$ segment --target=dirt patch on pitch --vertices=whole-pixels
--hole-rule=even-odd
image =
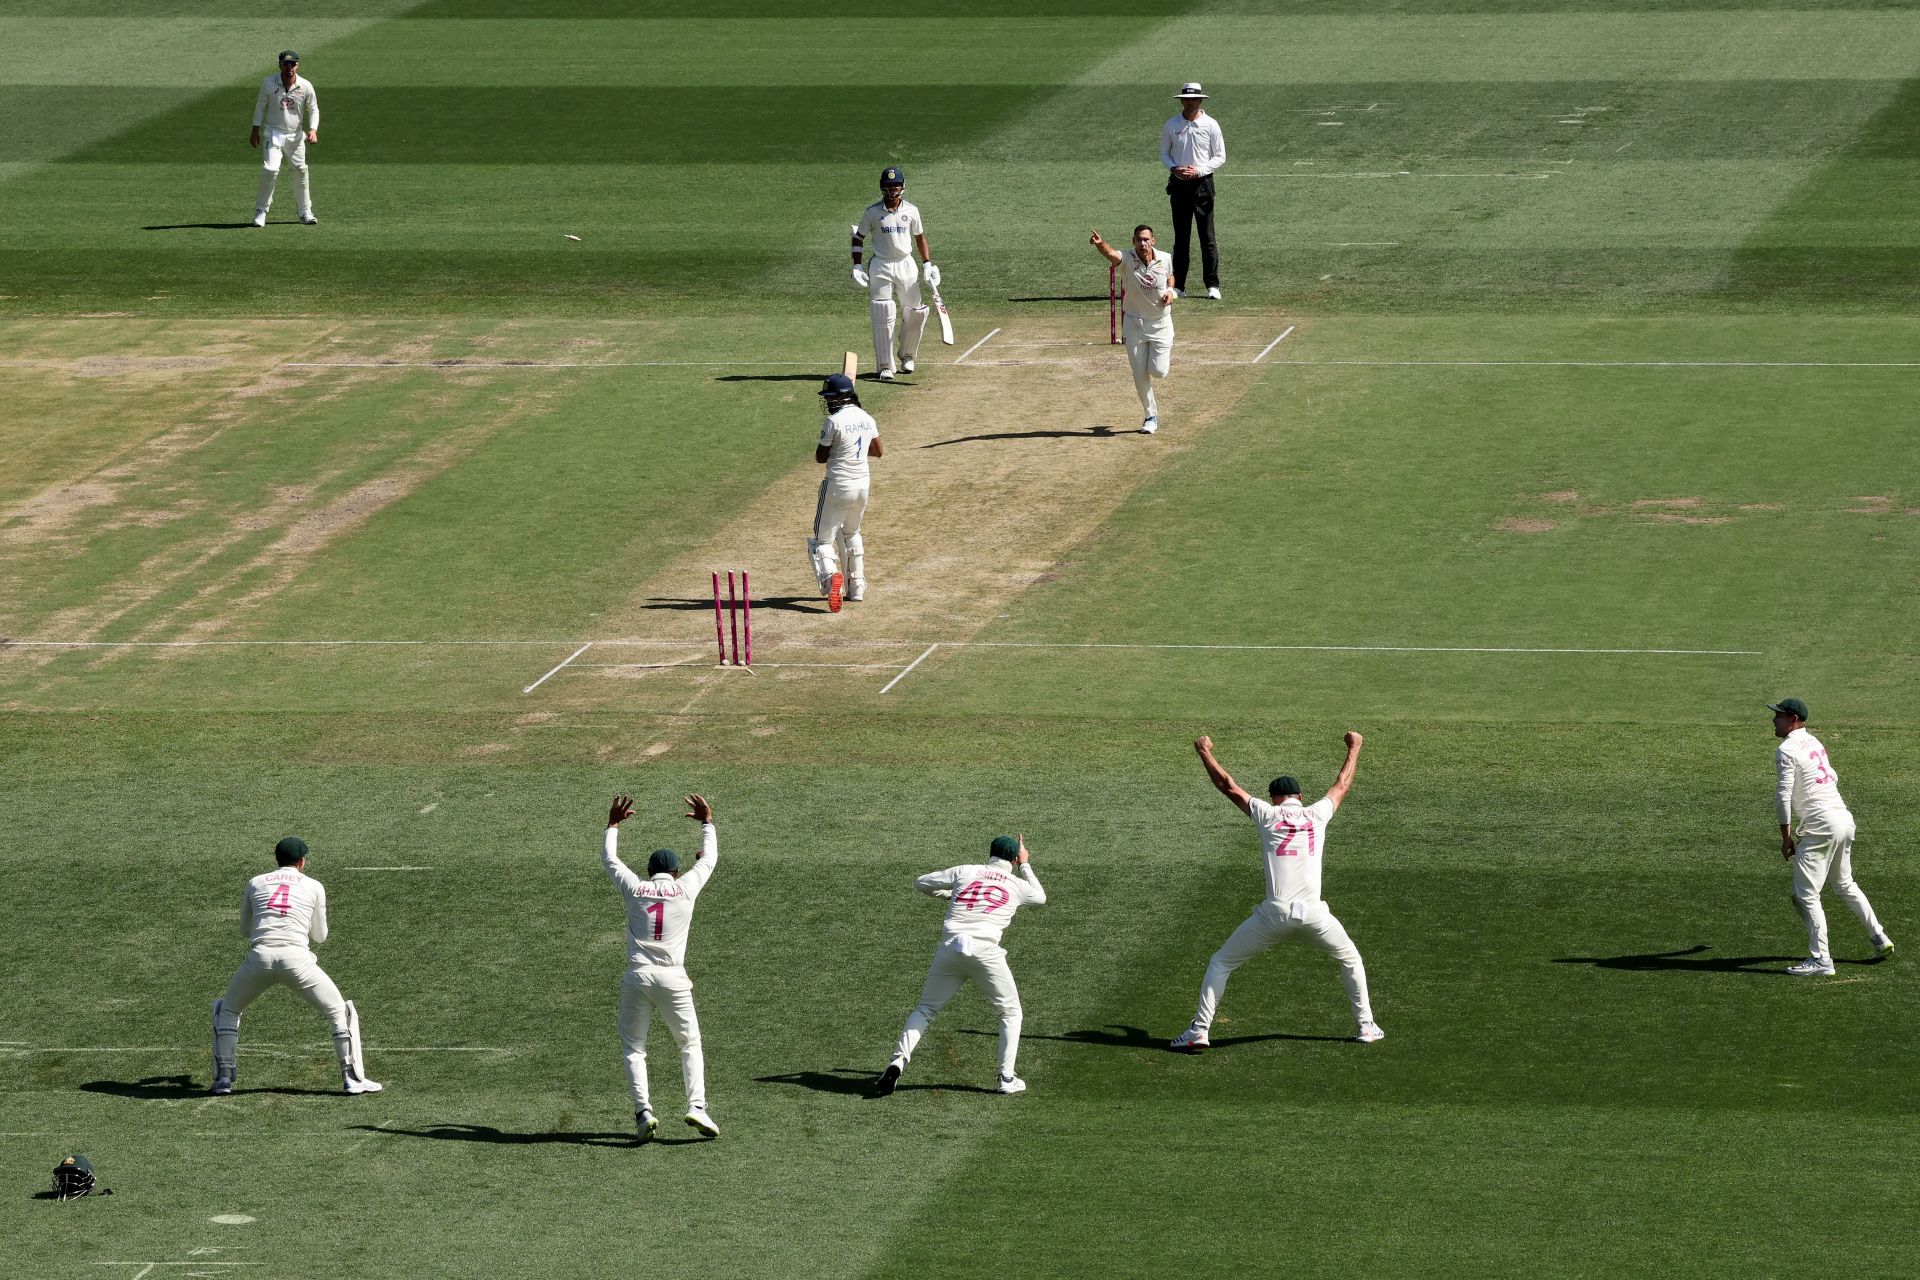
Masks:
[[[604,612],[600,624],[610,636],[685,635],[709,655],[713,652],[712,615],[685,607],[708,593],[711,568],[748,567],[760,607],[754,611],[754,649],[764,679],[784,684],[855,672],[874,690],[886,682],[888,662],[906,663],[927,643],[972,638],[1004,616],[1023,590],[1073,572],[1072,554],[1127,497],[1236,405],[1261,374],[1251,361],[1277,329],[1271,318],[1209,318],[1181,327],[1171,376],[1160,389],[1161,431],[1140,435],[1140,410],[1122,349],[1085,340],[1085,330],[1028,323],[995,338],[961,365],[939,365],[895,386],[861,382],[862,400],[879,422],[886,453],[873,463],[873,496],[863,526],[869,582],[868,598],[829,615],[809,571],[805,551],[822,471],[810,462],[819,413],[802,400],[793,411],[794,452],[802,464],[780,478],[739,521]],[[605,695],[599,681],[574,680],[564,687],[586,705]],[[679,670],[668,678],[713,684],[718,673]],[[845,669],[797,663],[846,663]]]
[[[1550,532],[1557,527],[1556,522],[1541,519],[1516,517],[1500,521],[1496,526],[1499,531],[1526,534],[1536,534]]]

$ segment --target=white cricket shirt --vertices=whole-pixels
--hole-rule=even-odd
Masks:
[[[877,422],[859,406],[845,405],[824,419],[819,446],[830,450],[826,465],[826,482],[832,490],[849,492],[864,492],[870,483],[869,447],[878,434]]]
[[[251,878],[244,891],[241,931],[253,947],[306,949],[324,942],[328,935],[325,891],[320,881],[307,876],[296,867],[288,866]]]
[[[1127,314],[1140,317],[1151,325],[1171,325],[1172,303],[1161,301],[1161,295],[1172,288],[1172,259],[1170,253],[1155,247],[1151,263],[1143,263],[1135,249],[1130,245],[1123,252],[1117,275],[1122,287],[1122,309]]]
[[[1191,121],[1186,120],[1183,115],[1177,114],[1164,125],[1161,143],[1161,158],[1166,168],[1193,166],[1199,177],[1205,177],[1224,165],[1226,158],[1224,135],[1218,122],[1203,110]]]
[[[1010,864],[996,860],[983,865],[973,864],[957,866],[918,877],[915,884],[921,892],[931,894],[950,889],[953,897],[943,924],[942,938],[965,937],[997,944],[1019,906],[1044,904],[1047,898],[1030,864],[1022,866],[1018,875],[1013,874]]]
[[[1802,829],[1826,830],[1838,818],[1852,819],[1837,786],[1838,776],[1822,743],[1803,727],[1793,731],[1779,743],[1776,754],[1778,782],[1776,804],[1779,824],[1789,824],[1794,813],[1799,812]]]
[[[253,116],[253,125],[285,133],[301,130],[303,113],[308,117],[304,129],[318,131],[320,118],[316,90],[310,82],[296,74],[292,87],[283,86],[278,73],[267,77],[263,82]]]
[[[892,263],[911,258],[914,250],[914,238],[924,233],[918,207],[903,198],[896,210],[889,211],[882,200],[869,205],[863,213],[857,229],[876,261]]]
[[[1267,900],[1285,907],[1298,900],[1310,903],[1320,901],[1326,827],[1336,810],[1330,797],[1324,797],[1311,806],[1303,806],[1296,796],[1277,805],[1249,796],[1250,816],[1259,829],[1267,882]]]
[[[712,874],[717,860],[717,834],[712,822],[701,827],[702,851],[694,866],[679,877],[664,872],[644,880],[617,857],[618,828],[608,827],[604,833],[603,864],[624,897],[628,915],[629,966],[683,967],[691,918],[696,898]]]

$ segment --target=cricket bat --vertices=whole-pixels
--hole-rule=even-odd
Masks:
[[[858,356],[856,352],[846,351],[843,357],[842,373],[851,380],[857,380]]]
[[[955,345],[953,326],[950,315],[937,286],[930,286],[935,309],[938,316],[941,338],[944,345]]]

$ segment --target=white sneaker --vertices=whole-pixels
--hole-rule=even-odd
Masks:
[[[638,1141],[642,1143],[650,1142],[656,1135],[658,1130],[658,1123],[654,1114],[649,1110],[643,1109],[635,1112],[635,1122]]]
[[[381,1083],[362,1078],[357,1079],[347,1079],[343,1081],[343,1091],[349,1095],[368,1094],[382,1092],[384,1087]]]
[[[1355,1037],[1356,1041],[1363,1043],[1372,1043],[1385,1039],[1385,1033],[1376,1023],[1369,1021],[1360,1025]]]
[[[1157,430],[1158,422],[1157,415],[1145,417],[1141,431],[1142,434],[1154,434]]]
[[[883,369],[878,371],[876,376],[879,381],[886,382],[890,382],[894,380],[894,372],[889,369]]]
[[[1003,1095],[1011,1095],[1021,1093],[1027,1089],[1026,1083],[1016,1076],[1001,1076],[998,1081],[996,1092]]]
[[[300,222],[304,225],[318,225],[318,219],[312,212],[308,212],[300,216]]]
[[[263,228],[266,224],[267,211],[261,210],[257,210],[251,221],[251,226],[257,228]]]
[[[1222,296],[1221,289],[1216,286],[1207,288],[1206,297],[1210,300],[1221,300]]]
[[[703,1108],[689,1109],[684,1121],[705,1137],[718,1138],[720,1131],[718,1126]]]
[[[1174,1051],[1197,1055],[1210,1047],[1206,1032],[1190,1027],[1174,1038],[1169,1044],[1169,1048]]]
[[[903,358],[900,364],[900,368],[903,373],[910,374],[914,373],[916,366],[915,361],[911,358]]]
[[[851,602],[858,602],[864,600],[865,596],[865,586],[863,584],[852,587],[843,597],[844,601]]]
[[[1813,957],[1809,958],[1790,967],[1786,972],[1795,976],[1833,976],[1836,971],[1831,961]]]
[[[1891,958],[1895,952],[1895,945],[1889,936],[1884,935],[1872,941],[1876,957],[1883,959]]]

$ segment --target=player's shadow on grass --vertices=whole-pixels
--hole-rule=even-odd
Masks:
[[[850,1068],[839,1068],[831,1071],[804,1071],[757,1077],[757,1083],[793,1085],[815,1091],[853,1096],[869,1095],[879,1072]],[[896,1091],[939,1090],[951,1092],[991,1093],[995,1091],[983,1086],[948,1083],[911,1083],[902,1081]]]
[[[205,222],[201,223],[177,224],[161,224],[145,226],[141,229],[148,231],[166,231],[187,229],[231,230],[249,229],[254,225],[250,222]]]
[[[136,1081],[101,1080],[88,1082],[78,1086],[82,1091],[134,1099],[169,1099],[178,1100],[190,1097],[212,1097],[206,1086],[195,1083],[191,1076],[179,1075],[145,1077]],[[300,1096],[345,1096],[340,1089],[312,1089],[287,1086],[262,1086],[251,1088],[242,1087],[234,1089],[234,1096],[253,1094],[270,1094]]]
[[[378,1124],[350,1126],[355,1129],[381,1135],[505,1145],[567,1145],[601,1147],[624,1147],[641,1145],[635,1132],[509,1131],[490,1126],[473,1124],[446,1124],[417,1129],[407,1129]],[[672,1138],[656,1136],[648,1145],[680,1145],[708,1141],[699,1137]]]
[[[819,383],[824,381],[828,374],[814,373],[792,373],[788,374],[744,375],[717,375],[713,380],[717,382],[802,382]]]
[[[1567,957],[1554,960],[1556,964],[1585,964],[1603,968],[1632,971],[1687,971],[1707,973],[1740,973],[1762,975],[1787,976],[1784,968],[1771,967],[1790,964],[1803,956],[1706,956],[1701,953],[1711,950],[1707,943],[1660,953],[1635,954],[1606,957]]]
[[[1101,424],[1082,430],[1043,430],[977,434],[924,444],[919,448],[928,449],[969,442],[1070,438],[1107,439],[1123,434],[1139,434],[1131,430],[1123,431],[1108,424]]]
[[[1150,1034],[1146,1029],[1119,1024],[1108,1024],[1105,1028],[1071,1031],[1056,1035],[1046,1035],[1023,1032],[1022,1040],[1045,1040],[1102,1047],[1169,1051],[1170,1036]],[[1338,1043],[1349,1041],[1353,1037],[1288,1033],[1269,1034],[1228,1037],[1210,1037],[1209,1044],[1214,1049],[1271,1041],[1321,1042]],[[960,1034],[979,1035],[998,1035],[992,1031],[964,1030]]]
[[[751,603],[754,610],[768,609],[811,614],[829,612],[826,601],[820,597],[770,596],[753,598]],[[654,597],[640,608],[647,610],[659,610],[703,612],[711,613],[714,608],[713,599],[709,596],[690,598]]]

